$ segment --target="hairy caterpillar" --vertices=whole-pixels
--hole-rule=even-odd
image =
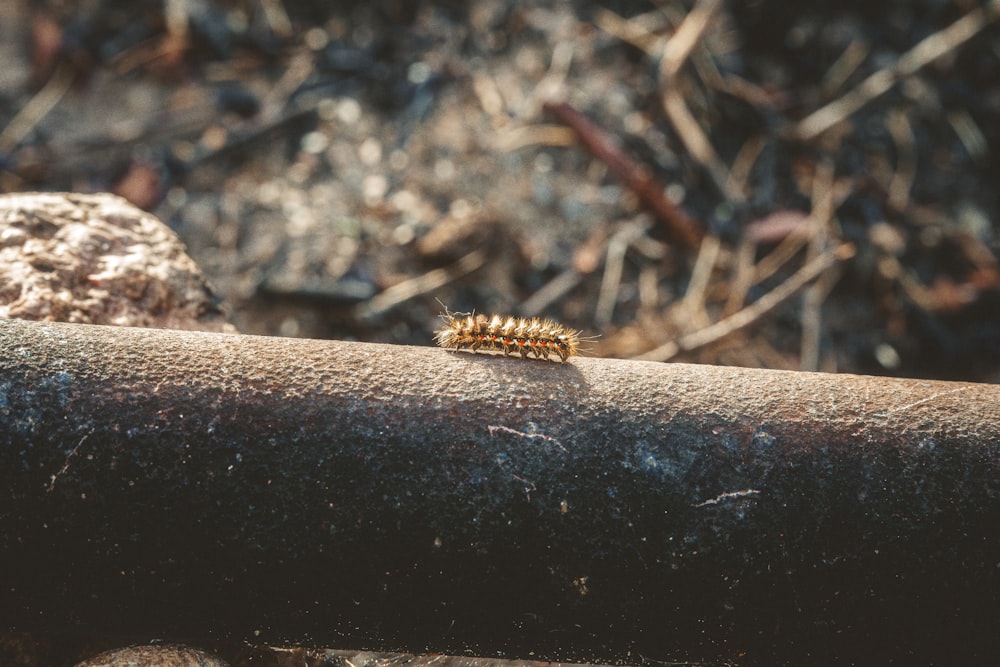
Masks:
[[[502,352],[506,357],[516,352],[525,360],[532,354],[536,358],[550,359],[551,354],[558,356],[563,362],[579,352],[580,341],[579,332],[547,319],[478,314],[457,315],[446,311],[441,316],[445,323],[443,327],[435,333],[435,339],[440,347],[452,349],[470,348],[474,353],[480,350]]]

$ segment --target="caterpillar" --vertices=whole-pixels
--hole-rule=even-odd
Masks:
[[[564,362],[579,352],[580,339],[579,332],[548,319],[478,314],[477,313],[458,315],[446,311],[441,316],[445,323],[443,327],[435,333],[435,339],[440,347],[457,350],[467,348],[474,353],[482,350],[502,352],[506,357],[518,352],[522,359],[527,359],[531,353],[536,358],[550,359],[550,355],[555,355]]]

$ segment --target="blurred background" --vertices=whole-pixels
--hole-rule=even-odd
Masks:
[[[112,191],[158,216],[180,235],[244,333],[430,345],[442,309],[548,316],[595,337],[589,353],[601,356],[984,381],[1000,381],[1000,297],[997,151],[1000,146],[1000,3],[969,0],[795,3],[784,1],[535,2],[226,0],[0,0],[0,191]]]

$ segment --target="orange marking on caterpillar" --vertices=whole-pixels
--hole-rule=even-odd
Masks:
[[[555,355],[564,362],[580,351],[580,332],[548,319],[478,314],[454,314],[446,311],[441,316],[445,323],[443,327],[435,333],[435,339],[439,346],[449,349],[470,349],[474,354],[480,350],[503,353],[505,357],[516,353],[526,360],[531,353],[536,358],[551,359],[550,355]]]

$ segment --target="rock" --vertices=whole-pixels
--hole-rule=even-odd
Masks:
[[[108,651],[77,664],[76,667],[228,667],[228,663],[202,650],[180,645],[164,645],[162,646],[134,646]]]
[[[0,318],[7,318],[159,328],[234,332],[199,267],[188,255],[178,236],[157,218],[110,194],[21,193],[0,195]]]

